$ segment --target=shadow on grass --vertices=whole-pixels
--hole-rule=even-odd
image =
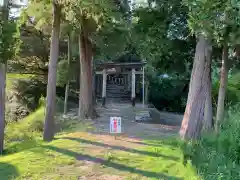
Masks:
[[[13,142],[8,146],[6,148],[4,151],[4,155],[8,155],[24,151],[30,149],[34,148],[39,146],[38,142],[35,140],[25,140],[27,141]]]
[[[163,139],[159,139],[158,141],[148,142],[135,142],[127,141],[129,142],[142,145],[155,147],[160,147],[164,145],[164,146],[168,146],[172,148],[177,148],[182,147],[182,143],[183,144],[180,140],[172,139],[165,140]]]
[[[96,157],[91,156],[64,149],[53,146],[47,145],[45,146],[43,146],[43,147],[56,152],[61,153],[68,156],[76,158],[78,160],[89,161],[103,165],[107,167],[109,167],[122,171],[128,172],[135,173],[142,176],[150,178],[166,179],[173,180],[181,180],[184,178],[179,178],[171,176],[166,175],[161,173],[153,172],[150,171],[137,169],[133,167],[131,167],[113,162],[109,161]]]
[[[18,175],[19,177],[19,173],[15,166],[12,165],[7,163],[0,162],[0,179],[2,180],[6,180],[15,179]]]
[[[135,153],[148,156],[159,157],[165,158],[170,160],[177,161],[180,159],[176,157],[173,157],[161,154],[158,151],[157,153],[153,152],[146,151],[134,149],[128,148],[127,147],[111,145],[99,142],[97,142],[89,140],[78,138],[65,137],[60,139],[66,139],[79,142],[82,143],[89,144],[102,147],[109,148],[116,150],[127,151],[125,152]]]

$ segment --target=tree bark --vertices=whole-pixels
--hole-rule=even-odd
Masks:
[[[210,67],[210,72],[207,85],[208,84],[205,104],[204,117],[204,122],[203,126],[204,130],[208,132],[208,131],[212,130],[213,126],[213,117],[212,100],[212,87],[211,70],[211,65]],[[210,56],[210,60],[211,62],[211,58]]]
[[[88,40],[88,35],[84,28],[82,28],[79,37],[79,42],[80,62],[80,66],[81,70],[80,81],[79,101],[79,114],[78,112],[79,117],[84,119],[88,118],[92,118],[94,105],[93,106],[92,91],[93,93],[92,86],[92,58],[93,56],[92,45],[89,39]]]
[[[50,60],[48,70],[48,77],[47,92],[46,113],[45,118],[45,122],[43,138],[44,141],[51,141],[54,137],[54,125],[56,97],[56,79],[57,67],[57,63],[59,56],[59,44],[60,24],[61,7],[58,5],[56,1],[53,1],[53,15],[52,34],[51,43],[50,56]]]
[[[209,86],[209,81],[208,81],[210,73],[211,59],[211,55],[212,47],[210,43],[207,39],[204,38],[204,36],[200,35],[198,41],[196,48],[195,56],[194,61],[191,77],[189,89],[187,104],[184,115],[180,131],[180,134],[181,138],[186,139],[195,139],[199,138],[202,129],[204,114],[205,103],[206,101],[207,90]]]
[[[69,92],[70,80],[69,77],[65,88],[65,93],[64,108],[64,114],[67,114],[67,107]],[[69,32],[68,39],[68,71],[70,66],[71,61],[71,57],[72,59],[71,54],[71,36]]]
[[[4,137],[5,121],[5,95],[6,79],[6,65],[3,63],[1,63],[0,66],[0,152],[2,155],[4,148]]]
[[[0,66],[0,154],[3,154],[4,146],[4,139],[5,121],[5,100],[6,95],[5,91],[6,87],[6,75],[7,63],[7,59],[3,59],[6,57],[2,57],[1,59]],[[8,0],[4,0],[3,3],[3,12],[2,14],[3,26],[6,26],[8,22],[9,13],[9,9],[8,8],[9,2]]]
[[[220,84],[218,98],[217,112],[216,117],[216,127],[215,127],[217,132],[218,132],[220,124],[223,121],[224,117],[224,103],[227,89],[228,79],[228,71],[229,71],[227,63],[228,63],[228,47],[226,43],[223,48],[222,57],[222,62],[221,73]]]

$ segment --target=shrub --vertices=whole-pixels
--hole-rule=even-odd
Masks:
[[[43,83],[42,79],[38,77],[31,77],[28,79],[21,79],[19,80],[14,83],[13,84],[14,95],[15,95],[20,103],[24,105],[31,111],[36,110],[34,109],[38,108],[39,103],[39,99],[43,96],[45,96],[46,91],[46,87],[45,83]]]
[[[27,106],[19,102],[15,95],[11,92],[13,91],[8,91],[7,94],[6,109],[5,113],[6,117],[6,121],[7,123],[12,122],[14,122],[27,116],[30,112],[30,111],[27,107]]]
[[[229,75],[228,80],[228,84],[226,93],[226,97],[225,101],[226,107],[229,107],[235,105],[239,102],[240,102],[240,83],[239,78],[240,80],[240,74],[239,70],[235,70],[234,73],[230,72]],[[213,82],[212,89],[213,101],[214,109],[216,109],[218,97],[219,88],[220,84],[219,78],[219,71],[215,70],[213,70],[218,72],[213,73],[213,79],[212,77]]]
[[[79,61],[73,61],[73,59],[70,63],[70,67],[68,69],[68,61],[66,57],[61,57],[63,58],[59,60],[57,67],[57,86],[60,87],[64,87],[66,84],[68,80],[72,80],[75,75],[80,76],[78,75],[79,71]]]
[[[7,98],[6,103],[6,122],[13,122],[23,118],[27,116],[27,115],[38,107],[37,101],[38,101],[39,94],[39,90],[41,90],[41,86],[40,83],[35,83],[39,81],[37,81],[35,76],[26,74],[7,74],[7,89],[6,94]]]
[[[166,111],[175,112],[184,112],[186,103],[188,87],[188,81],[186,80],[177,79],[169,78],[158,78],[160,77],[153,79],[150,81],[150,90],[149,94],[150,94],[149,100],[157,109]]]
[[[203,179],[210,180],[220,180],[218,179],[232,180],[239,179],[240,175],[240,111],[239,113],[240,104],[239,104],[229,109],[228,117],[224,123],[222,124],[220,133],[218,135],[214,134],[205,134],[200,141],[186,145],[184,150],[185,156],[191,158],[192,164],[196,166],[200,175],[202,175]]]
[[[63,112],[64,104],[64,99],[60,97],[56,97],[56,111],[59,112]]]
[[[44,106],[42,106],[39,108],[34,112],[29,115],[23,119],[17,122],[8,123],[5,130],[5,135],[6,141],[7,143],[12,142],[20,142],[28,140],[32,140],[36,138],[40,137],[43,132],[44,128],[44,124],[45,110]],[[73,117],[73,118],[70,116],[66,118],[62,118],[61,116],[56,116],[55,121],[55,132],[65,131],[66,130],[73,129],[79,122],[78,118],[77,117]],[[43,99],[42,97],[40,103],[43,103]]]
[[[7,142],[16,141],[21,141],[29,139],[34,139],[35,136],[39,136],[38,134],[43,131],[44,110],[44,109],[45,108],[41,107],[38,109],[33,113],[21,120],[21,121],[13,123],[9,123],[6,127],[5,133],[5,137]]]

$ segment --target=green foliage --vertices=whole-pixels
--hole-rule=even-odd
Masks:
[[[150,65],[157,69],[161,74],[166,73],[173,73],[177,72],[180,73],[184,73],[188,71],[186,68],[186,64],[190,62],[192,63],[192,56],[194,52],[195,39],[189,36],[189,31],[187,25],[187,8],[182,5],[180,1],[174,1],[156,1],[156,6],[153,8],[139,8],[134,11],[134,15],[135,21],[133,21],[132,36],[132,41],[137,51],[141,58],[147,61],[149,65]]]
[[[73,78],[74,80],[74,76],[79,76],[79,62],[78,62],[71,60],[70,65],[68,65],[68,61],[66,57],[65,57],[59,61],[57,67],[57,86],[60,87],[64,87],[67,83],[69,79],[70,82]]]
[[[19,143],[19,142],[32,140],[40,138],[43,131],[44,125],[45,110],[45,106],[41,106],[38,108],[33,112],[24,118],[15,122],[7,123],[5,133],[6,143],[10,143],[15,142]],[[66,128],[71,126],[72,128],[71,124],[76,124],[77,119],[74,119],[76,120],[70,118],[66,119],[62,119],[61,116],[57,116],[55,123],[56,123],[56,132],[60,132],[61,131],[66,130]],[[59,108],[62,104],[62,102],[58,97],[57,102],[57,108]],[[45,105],[44,98],[41,98],[41,104]]]
[[[20,74],[9,74],[8,72],[7,76],[6,93],[7,98],[6,103],[5,113],[6,121],[7,123],[15,121],[18,121],[19,119],[23,119],[24,117],[28,115],[31,110],[27,107],[27,105],[20,100],[19,99],[17,95],[18,93],[14,87],[19,80],[26,80],[29,78],[31,78],[31,75],[25,74],[24,75]]]
[[[228,112],[229,116],[226,120],[222,125],[221,130],[218,136],[214,134],[208,134],[204,135],[200,141],[196,143],[189,143],[188,146],[185,146],[186,157],[191,159],[192,164],[196,167],[199,173],[203,179],[208,180],[217,180],[221,179],[234,180],[239,178],[240,174],[240,122],[239,120],[240,114],[239,110],[240,106],[239,104],[231,108],[230,108]]]
[[[187,95],[188,89],[188,81],[183,79],[184,80],[182,80],[178,78],[163,78],[159,77],[157,78],[155,77],[154,79],[150,80],[150,89],[149,93],[150,95],[149,100],[157,109],[166,111],[175,112],[184,112],[184,111],[186,104]]]
[[[13,103],[17,102],[22,106],[20,107],[19,108],[19,112],[16,108],[16,111],[12,112],[14,115],[8,117],[9,121],[16,121],[20,120],[26,115],[30,112],[32,112],[36,110],[39,106],[44,105],[44,97],[46,97],[46,86],[47,86],[43,79],[45,79],[45,77],[40,76],[31,76],[26,79],[19,79],[13,82],[12,83],[12,87],[11,92],[12,90],[12,96],[10,96],[15,98],[15,100]],[[64,88],[58,86],[57,89],[57,95],[56,104],[57,112],[62,112],[63,108],[63,100],[60,96],[64,97]],[[22,108],[25,107],[26,111],[25,115],[21,115],[21,108]],[[13,119],[10,118],[12,117]]]
[[[184,4],[189,8],[189,18],[188,20],[190,29],[196,34],[201,33],[208,37],[212,39],[217,43],[222,43],[223,41],[232,42],[234,45],[238,40],[239,36],[240,14],[239,10],[240,6],[238,0],[213,0],[209,1],[203,0],[184,0]]]
[[[232,73],[231,72],[229,73],[227,89],[226,96],[225,104],[227,108],[238,103],[240,100],[240,74],[238,70],[236,72]],[[215,67],[214,68],[213,76],[212,80],[213,78],[212,84],[213,82],[212,89],[213,101],[213,105],[216,109],[217,103],[218,93],[220,84],[219,79],[220,78],[219,76],[220,70]]]
[[[104,24],[100,30],[91,37],[94,41],[96,45],[96,56],[95,56],[97,60],[110,60],[115,59],[119,57],[123,54],[131,51],[131,49],[127,49],[127,45],[130,40],[129,39],[129,32],[125,24],[121,22],[115,22],[117,23],[111,22],[107,22],[109,23]]]
[[[154,7],[141,7],[135,10],[133,14],[134,16],[131,35],[132,41],[138,55],[143,59],[147,61],[146,73],[150,82],[150,95],[149,99],[151,103],[155,105],[158,109],[179,112],[183,112],[184,110],[188,88],[187,86],[190,74],[190,69],[195,46],[195,38],[189,36],[189,30],[187,26],[187,8],[181,4],[181,1],[162,1],[158,0]],[[164,74],[168,75],[172,78],[159,78]]]
[[[13,84],[13,89],[15,93],[14,95],[16,96],[21,103],[22,104],[26,105],[29,110],[32,111],[36,109],[39,105],[39,99],[43,96],[45,96],[46,90],[46,86],[41,80],[41,78],[37,77],[31,77],[28,79],[21,79],[17,81]]]
[[[51,1],[47,0],[42,1],[30,0],[28,3],[27,9],[25,11],[27,16],[32,17],[34,17],[34,26],[35,28],[44,32],[47,34],[50,34],[51,32],[52,14],[52,6]]]
[[[70,81],[70,74],[68,73],[72,72],[68,66],[68,61],[64,59],[64,60],[59,61],[57,67],[57,85],[60,86],[64,86],[68,81],[69,79]]]
[[[20,25],[20,37],[22,42],[20,47],[19,50],[19,56],[14,58],[14,59],[9,60],[8,67],[8,71],[15,72],[34,73],[43,75],[48,73],[47,72],[47,65],[49,53],[49,45],[50,47],[49,39],[49,35],[35,27],[35,21],[32,20],[27,12],[27,9],[23,9],[18,20],[18,21]]]
[[[56,111],[59,112],[63,112],[64,103],[64,99],[60,97],[56,97]]]
[[[43,128],[44,110],[43,106],[33,113],[28,116],[22,120],[16,123],[11,123],[6,126],[5,135],[6,141],[9,142],[16,141],[20,141],[32,139],[36,136],[36,137],[40,135],[39,133],[42,132]]]
[[[0,62],[4,62],[3,63],[12,58],[18,53],[21,42],[20,40],[20,36],[19,27],[17,23],[11,20],[8,21],[4,20],[1,17],[0,22]],[[0,15],[2,15],[1,13]]]
[[[111,59],[120,56],[126,49],[126,43],[129,36],[126,26],[122,17],[123,16],[117,3],[108,0],[91,2],[85,1],[69,0],[64,1],[59,1],[60,5],[62,8],[61,39],[66,40],[66,35],[70,32],[74,32],[75,36],[73,46],[78,43],[78,35],[80,31],[81,26],[85,28],[92,43],[94,47],[95,59]],[[22,12],[22,16],[34,17],[34,21],[30,23],[29,22],[26,24],[33,26],[38,30],[44,34],[45,36],[50,34],[52,17],[51,6],[52,6],[50,1],[35,1],[31,0],[24,14]],[[67,48],[63,46],[63,42],[60,42],[60,53],[66,56],[66,50]],[[19,60],[24,63],[24,67],[28,67],[29,62],[26,57],[25,60]],[[31,44],[35,43],[37,48],[39,46],[38,41],[34,41],[34,38]],[[39,47],[38,49],[32,48],[37,55],[40,50]],[[31,57],[33,58],[36,65],[39,60],[35,57]],[[73,55],[78,59],[78,53],[74,52]],[[41,53],[43,54],[49,53],[45,51]],[[30,19],[26,18],[26,23]],[[40,62],[43,61],[40,56]],[[26,50],[30,49],[28,46]],[[43,42],[40,46],[44,45]],[[43,36],[42,39],[46,39]],[[78,44],[77,47],[77,52],[78,50]]]
[[[65,14],[66,19],[73,23],[75,27],[79,29],[84,28],[88,29],[88,33],[95,32],[96,32],[96,30],[100,29],[103,24],[113,20],[115,17],[115,21],[119,19],[118,16],[119,14],[117,10],[117,6],[115,5],[113,1],[107,0],[95,1],[95,2],[72,0],[67,0],[63,9],[63,11]]]
[[[81,28],[83,30],[86,32],[94,47],[95,59],[99,59],[103,60],[108,59],[112,59],[121,55],[125,51],[127,42],[129,37],[129,34],[127,30],[127,27],[124,21],[123,15],[120,11],[118,6],[115,2],[108,0],[95,1],[94,3],[87,1],[69,0],[67,6],[64,6],[63,11],[66,19],[71,25],[79,34]]]

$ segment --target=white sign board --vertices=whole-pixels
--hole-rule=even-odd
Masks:
[[[121,117],[110,117],[110,133],[117,134],[117,133],[121,133]]]

